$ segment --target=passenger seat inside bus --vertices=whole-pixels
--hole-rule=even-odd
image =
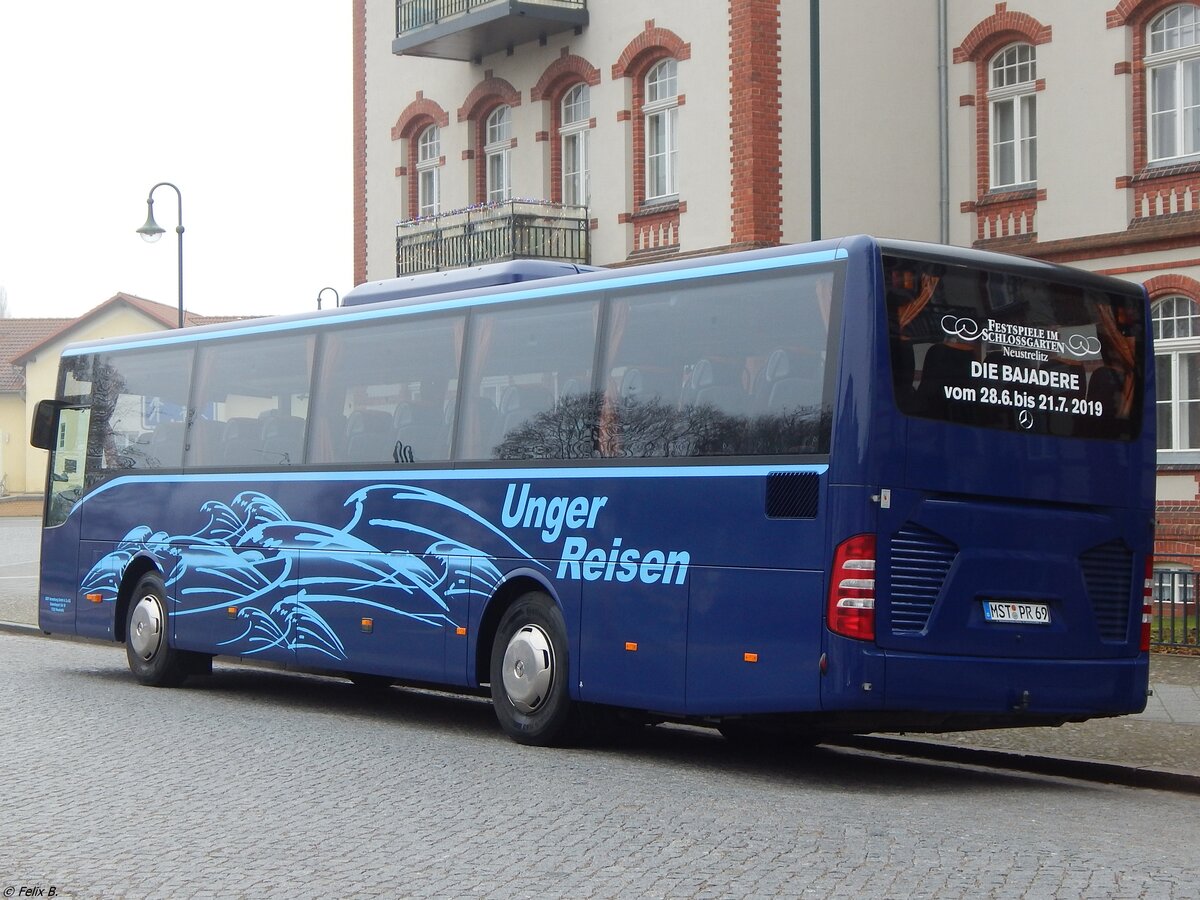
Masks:
[[[225,423],[206,418],[196,417],[191,422],[186,431],[186,440],[185,449],[187,466],[219,466],[223,460],[223,452]]]
[[[619,394],[622,404],[629,405],[653,402],[666,402],[673,406],[679,393],[681,380],[675,373],[660,369],[630,367],[625,370],[620,383]]]
[[[1088,382],[1086,399],[1091,402],[1098,402],[1102,405],[1103,415],[1108,416],[1115,415],[1120,409],[1123,400],[1125,380],[1124,376],[1115,368],[1108,366],[1102,366],[1093,372]]]
[[[392,462],[395,444],[393,425],[393,416],[382,410],[369,409],[352,412],[347,421],[346,458],[347,462]]]
[[[758,374],[752,393],[752,409],[757,413],[772,413],[819,404],[821,387],[819,367],[814,364],[814,371],[806,372],[800,362],[800,358],[795,351],[784,348],[777,348],[770,353],[765,364]]]
[[[297,465],[303,463],[303,447],[305,420],[296,416],[277,414],[266,416],[263,425],[262,457],[264,465]]]
[[[159,423],[152,434],[146,454],[146,468],[181,468],[184,438],[184,423],[172,421]]]
[[[738,415],[745,413],[749,398],[742,384],[743,366],[731,361],[702,358],[694,364],[681,394],[681,406],[708,406],[730,415]]]
[[[499,439],[502,440],[528,420],[541,413],[553,408],[553,396],[548,389],[540,385],[508,385],[501,394],[499,411],[500,417]]]
[[[394,429],[397,441],[411,451],[413,461],[444,460],[448,458],[448,447],[447,432],[443,419],[443,413],[434,405],[416,402],[402,402],[397,405],[393,417]]]
[[[943,343],[934,343],[928,347],[921,365],[920,380],[916,390],[917,405],[923,414],[946,418],[956,419],[958,415],[950,416],[951,407],[947,397],[947,388],[968,386],[970,377],[970,363],[976,359],[974,351],[961,347],[956,347]]]
[[[221,461],[226,466],[249,466],[261,463],[263,458],[261,453],[262,435],[261,424],[258,419],[246,417],[231,417],[226,423],[222,442]]]

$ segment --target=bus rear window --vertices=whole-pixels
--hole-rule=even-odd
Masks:
[[[889,322],[891,363],[897,406],[905,413],[923,418],[1037,434],[1129,440],[1138,435],[1141,419],[1145,348],[1143,300],[1135,293],[1107,293],[1088,286],[1037,279],[1004,272],[884,256],[884,274]]]

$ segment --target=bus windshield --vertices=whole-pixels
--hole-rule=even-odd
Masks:
[[[890,336],[891,364],[897,405],[906,414],[945,421],[1038,434],[1130,441],[1137,437],[1142,419],[1144,340],[1143,310],[1136,296],[1006,273],[884,255],[884,273]]]

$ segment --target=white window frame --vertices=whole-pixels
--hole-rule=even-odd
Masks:
[[[645,77],[645,98],[642,109],[645,125],[645,199],[646,203],[666,201],[678,196],[678,61],[671,57],[667,57],[655,64]],[[651,135],[659,131],[662,135],[661,147],[656,147]]]
[[[1153,599],[1156,603],[1176,605],[1185,604],[1189,605],[1195,602],[1196,571],[1187,568],[1168,565],[1161,568],[1155,568],[1153,572]]]
[[[987,96],[989,104],[990,140],[989,154],[990,168],[990,185],[992,189],[1006,189],[1037,184],[1037,141],[1036,50],[1029,43],[1013,43],[1003,48],[989,60],[989,90]],[[1009,124],[1008,130],[1002,130],[1001,125],[1005,119]],[[1011,161],[1011,166],[1001,165]]]
[[[418,202],[417,217],[422,218],[438,214],[440,210],[440,165],[441,161],[440,138],[440,128],[436,125],[431,125],[420,133],[417,139],[417,151],[416,174],[418,182]]]
[[[484,152],[486,201],[490,203],[508,200],[512,198],[511,167],[511,139],[512,127],[511,106],[503,105],[493,110],[487,117],[485,123],[485,139]]]
[[[1147,152],[1150,164],[1200,158],[1200,8],[1193,4],[1179,4],[1163,11],[1150,22],[1146,31],[1146,106]],[[1159,97],[1156,89],[1161,85],[1165,97]],[[1191,76],[1191,88],[1189,92],[1187,76]]]
[[[561,100],[559,133],[561,148],[562,200],[564,204],[586,206],[590,204],[589,138],[591,113],[590,108],[590,86],[582,81],[567,91]]]
[[[1185,446],[1188,414],[1200,417],[1200,390],[1197,397],[1187,398],[1187,370],[1189,363],[1200,369],[1200,303],[1184,295],[1170,295],[1157,300],[1153,303],[1152,316],[1156,367],[1159,371],[1156,418],[1166,410],[1170,428],[1159,428],[1159,453],[1197,453],[1200,449],[1200,439],[1195,447]],[[1166,372],[1161,370],[1165,362]]]

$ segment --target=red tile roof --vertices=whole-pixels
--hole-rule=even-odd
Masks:
[[[59,318],[37,318],[21,319],[5,318],[0,320],[0,392],[10,392],[24,390],[24,367],[13,365],[13,361],[31,347],[43,343],[48,337],[61,331],[74,320]]]

